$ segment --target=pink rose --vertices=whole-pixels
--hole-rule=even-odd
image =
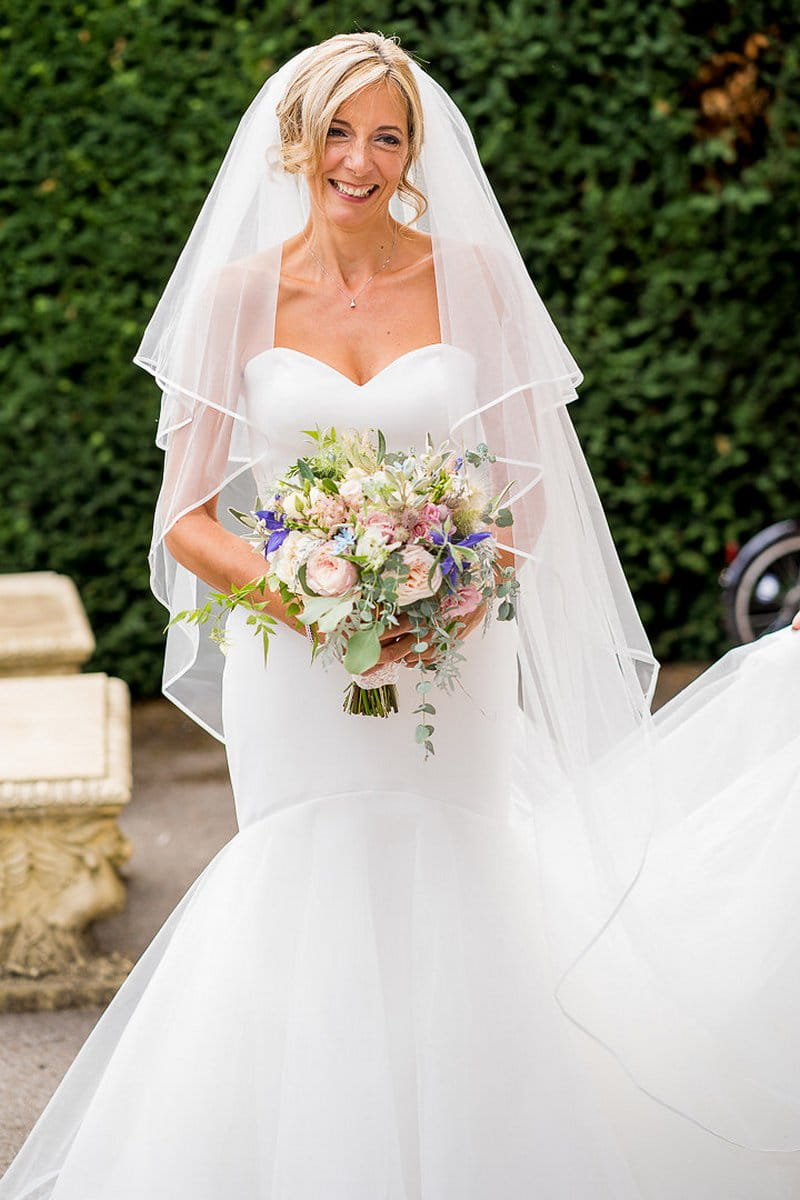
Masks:
[[[376,529],[381,535],[386,543],[397,541],[397,527],[394,521],[386,514],[379,512],[373,512],[366,517],[365,526]]]
[[[409,568],[408,576],[399,583],[397,591],[398,605],[403,606],[411,604],[417,600],[433,595],[441,585],[442,577],[440,568],[431,554],[419,545],[408,545],[400,551],[400,556]],[[427,578],[434,567],[430,583]]]
[[[439,526],[449,512],[448,508],[444,505],[439,505],[428,502],[419,509],[412,516],[412,522],[409,527],[411,534],[414,538],[421,539],[426,537],[432,528]]]
[[[469,614],[479,607],[483,598],[479,589],[472,585],[465,585],[442,599],[441,604],[442,613],[448,617],[461,616]]]
[[[318,595],[327,596],[339,596],[347,592],[357,582],[358,574],[355,565],[336,553],[337,547],[332,541],[326,541],[312,551],[307,560],[306,579],[309,588]]]

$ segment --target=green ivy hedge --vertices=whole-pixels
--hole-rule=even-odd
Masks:
[[[707,657],[722,650],[716,581],[726,543],[797,511],[798,361],[793,336],[799,297],[795,262],[800,174],[799,14],[795,5],[583,0],[561,6],[540,0],[442,5],[420,0],[262,3],[107,0],[53,6],[41,0],[15,0],[16,12],[0,30],[0,92],[5,118],[0,136],[0,361],[2,376],[0,571],[56,569],[76,579],[99,640],[94,666],[121,675],[142,695],[158,689],[164,613],[148,593],[145,555],[162,462],[153,442],[159,396],[151,380],[130,364],[137,342],[246,104],[267,73],[300,48],[339,31],[373,27],[398,36],[448,88],[474,127],[482,157],[538,287],[586,376],[573,412],[644,618],[661,656]]]

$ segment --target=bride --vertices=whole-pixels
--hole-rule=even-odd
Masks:
[[[226,517],[229,504],[243,510],[308,444],[302,431],[318,426],[380,428],[394,449],[432,439],[491,446],[496,487],[513,482],[511,534],[503,551],[522,583],[518,619],[480,629],[481,609],[463,618],[461,686],[437,699],[436,755],[426,761],[414,742],[414,673],[400,670],[400,713],[378,721],[341,712],[343,673],[311,664],[308,641],[275,592],[264,597],[279,624],[266,667],[241,606],[229,617],[225,657],[192,625],[169,629],[164,691],[226,745],[240,830],[189,889],[105,1013],[0,1185],[0,1200],[773,1200],[800,1194],[800,1089],[798,880],[800,640],[787,630],[727,656],[655,718],[648,713],[656,671],[567,411],[582,377],[529,280],[457,108],[391,38],[352,33],[304,51],[269,79],[244,119],[136,356],[164,389],[158,440],[167,453],[152,551],[153,588],[174,614],[264,573]],[[413,639],[403,624],[383,635],[380,663],[406,663]]]

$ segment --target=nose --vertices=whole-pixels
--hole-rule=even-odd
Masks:
[[[349,168],[355,173],[363,173],[369,168],[371,160],[369,142],[365,139],[353,138],[349,144],[345,161]]]

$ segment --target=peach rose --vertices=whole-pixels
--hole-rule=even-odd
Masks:
[[[336,553],[338,547],[331,541],[326,541],[312,551],[307,560],[306,579],[309,588],[317,594],[324,596],[341,596],[354,586],[358,577],[356,566]]]
[[[399,583],[397,593],[399,606],[409,605],[420,599],[433,595],[441,585],[442,579],[441,570],[432,555],[419,545],[412,545],[404,548],[398,553],[409,569],[408,575]],[[434,567],[429,584],[428,577],[432,567]]]

